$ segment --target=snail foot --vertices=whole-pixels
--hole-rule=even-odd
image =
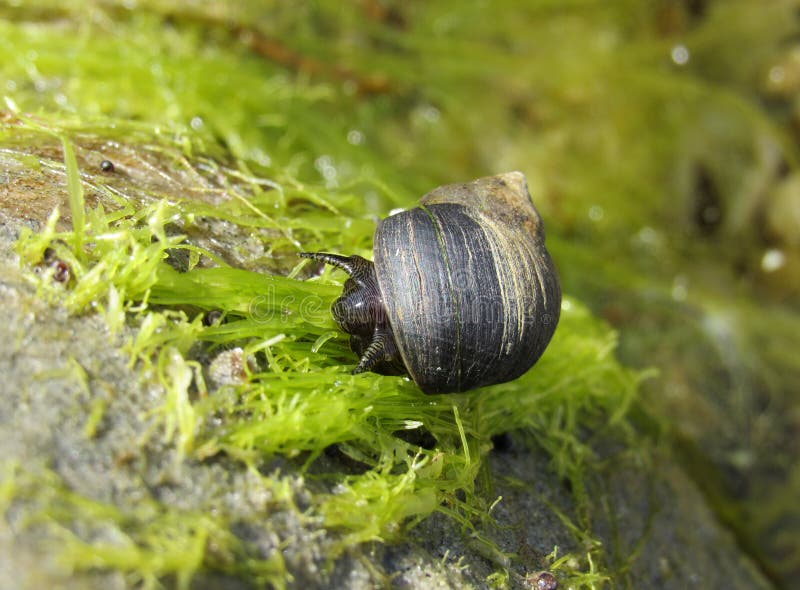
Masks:
[[[374,370],[378,364],[384,363],[391,365],[397,362],[399,355],[391,332],[384,330],[376,330],[370,343],[364,351],[357,366],[352,371],[352,375]]]

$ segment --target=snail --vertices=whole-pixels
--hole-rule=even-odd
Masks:
[[[374,263],[358,255],[346,256],[322,252],[302,252],[300,256],[335,266],[349,274],[341,296],[332,305],[333,318],[342,330],[351,335],[350,347],[361,358],[352,373],[371,371],[384,374],[407,374],[426,393],[459,392],[512,380],[526,372],[541,357],[555,330],[560,313],[561,295],[557,273],[545,246],[542,222],[532,202],[523,173],[511,172],[465,183],[442,186],[423,196],[418,207],[387,217],[378,224],[373,244]]]

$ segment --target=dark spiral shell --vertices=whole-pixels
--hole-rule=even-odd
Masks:
[[[524,175],[517,171],[439,188],[422,197],[419,207],[386,218],[379,224],[374,240],[374,263],[379,287],[396,343],[408,373],[424,392],[456,392],[512,380],[527,371],[540,357],[554,333],[560,314],[561,294],[557,273],[545,247],[543,225],[529,195]]]

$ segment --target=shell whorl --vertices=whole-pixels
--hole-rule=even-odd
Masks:
[[[424,391],[460,391],[514,379],[534,364],[544,350],[554,332],[560,309],[560,290],[555,269],[545,248],[542,223],[527,191],[524,174],[514,172],[439,188],[422,197],[419,207],[385,218],[378,227],[374,246],[375,266],[382,297],[400,354],[411,376]]]

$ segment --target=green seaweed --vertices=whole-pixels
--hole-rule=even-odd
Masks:
[[[166,235],[165,220],[190,219],[199,214],[191,200],[172,205],[157,201],[138,210],[106,213],[102,205],[88,211],[82,228],[57,232],[55,213],[42,233],[23,232],[17,245],[22,263],[34,267],[49,249],[71,265],[73,276],[65,289],[47,273],[30,274],[41,292],[73,313],[101,312],[111,327],[136,326],[125,346],[133,363],[152,368],[163,390],[163,403],[150,416],[156,433],[182,456],[204,460],[223,453],[255,468],[273,456],[300,457],[308,464],[333,443],[369,468],[364,474],[342,477],[335,494],[317,494],[312,508],[326,526],[342,532],[338,553],[363,542],[396,540],[407,527],[438,510],[474,529],[473,518],[485,518],[484,496],[475,486],[493,435],[513,429],[528,429],[551,455],[557,472],[581,491],[583,472],[592,457],[591,445],[578,431],[591,422],[599,436],[604,429],[620,433],[640,376],[613,361],[615,336],[574,299],[566,297],[558,334],[536,369],[517,381],[465,395],[425,395],[405,378],[348,374],[340,359],[350,359],[343,337],[337,337],[328,308],[340,290],[326,281],[303,281],[220,266],[178,272],[168,264],[169,252],[190,247],[201,261],[208,254],[186,244],[184,235]],[[180,559],[163,558],[151,565],[148,535],[126,549],[98,549],[93,562],[90,547],[69,550],[72,567],[107,567],[135,571],[146,583],[170,573],[183,584],[197,567],[215,568],[202,554],[183,563],[184,551],[195,551],[206,535],[220,536],[225,524],[205,517],[203,523],[173,539]],[[189,350],[200,341],[212,347],[243,346],[243,356],[256,359],[242,384],[209,391]],[[394,431],[425,429],[439,442],[433,449],[424,449],[395,437]],[[210,310],[222,310],[226,321],[205,326],[201,318]],[[212,213],[201,204],[197,208],[206,216]]]
[[[473,532],[487,519],[490,501],[480,480],[492,435],[520,428],[552,458],[553,471],[570,483],[577,514],[559,513],[583,548],[549,561],[573,587],[600,588],[612,575],[608,550],[594,540],[587,481],[602,464],[595,447],[605,437],[637,441],[629,416],[642,378],[650,373],[624,368],[614,358],[618,336],[592,313],[631,314],[654,322],[654,300],[679,330],[656,329],[623,342],[623,352],[641,366],[659,363],[646,345],[666,333],[675,348],[699,339],[696,314],[716,311],[715,293],[707,287],[729,268],[734,276],[764,251],[757,224],[763,193],[753,178],[769,177],[772,153],[794,170],[798,151],[781,117],[765,109],[755,89],[793,30],[791,2],[710,2],[702,20],[682,3],[585,0],[520,2],[354,3],[226,3],[102,1],[36,2],[0,2],[0,90],[7,108],[0,116],[0,159],[14,166],[63,178],[67,200],[37,232],[23,231],[16,250],[42,296],[76,314],[99,312],[123,341],[131,363],[163,387],[162,407],[151,414],[152,435],[178,451],[184,462],[230,457],[251,471],[278,455],[307,468],[333,443],[366,471],[359,475],[328,474],[340,493],[315,493],[311,516],[342,533],[340,550],[371,540],[399,539],[408,528],[438,510]],[[404,378],[348,374],[353,357],[327,312],[343,278],[327,269],[318,279],[294,255],[303,248],[370,254],[374,220],[439,184],[516,168],[525,170],[567,293],[558,334],[536,368],[519,380],[466,395],[425,396]],[[229,568],[198,548],[202,537],[236,547],[224,520],[202,519],[174,536],[175,549],[187,552],[188,570],[169,558],[156,567],[148,535],[171,522],[168,507],[147,534],[132,534],[127,556],[91,564],[92,541],[85,541],[74,568],[121,568],[148,583],[175,574],[184,584],[194,570]],[[226,253],[195,245],[203,220],[211,219],[251,233],[264,252],[245,269],[235,267]],[[692,183],[697,170],[706,171],[730,216],[718,231],[719,244],[694,240]],[[774,510],[738,506],[729,514],[763,515],[751,546],[767,543],[771,526],[791,510],[798,479],[794,468],[785,498],[764,482],[760,497],[775,498]],[[242,383],[215,387],[205,381],[198,349],[209,355],[240,346],[244,360]],[[144,183],[115,184],[89,164],[113,142],[130,171],[149,170]],[[697,260],[696,291],[688,311],[674,305],[688,261]],[[434,449],[423,449],[392,434],[425,429],[438,441]],[[253,571],[277,585],[285,572],[276,563],[250,560]],[[70,266],[68,284],[55,283],[45,257],[53,255]],[[499,571],[492,583],[507,584],[509,562],[488,546]],[[798,561],[788,533],[776,535],[791,569]],[[91,438],[104,407],[96,401],[85,424]],[[786,367],[788,345],[767,350]],[[210,311],[221,311],[224,322],[203,323]],[[691,57],[685,64],[671,57],[682,46]],[[137,516],[123,526],[129,532],[147,521]],[[794,326],[777,312],[766,323]],[[82,507],[69,501],[60,518]],[[2,497],[15,497],[5,478]],[[784,391],[778,377],[769,391]]]

